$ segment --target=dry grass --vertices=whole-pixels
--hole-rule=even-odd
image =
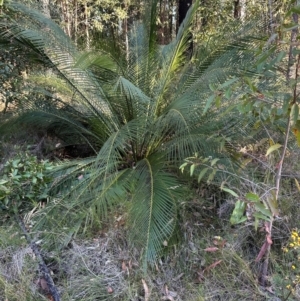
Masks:
[[[254,264],[254,258],[259,249],[259,240],[255,241],[255,234],[250,226],[236,229],[224,228],[205,227],[198,221],[204,217],[199,216],[181,225],[180,232],[182,237],[181,241],[174,239],[173,244],[168,247],[168,251],[155,266],[151,268],[145,273],[139,264],[140,252],[130,247],[125,239],[126,229],[114,229],[90,239],[72,241],[67,248],[44,253],[45,260],[52,271],[54,280],[60,292],[62,299],[66,301],[77,300],[155,301],[161,300],[188,301],[205,301],[270,300],[276,296],[264,291],[259,287],[256,274],[259,266]],[[3,300],[18,300],[22,301],[45,300],[45,295],[38,283],[39,276],[37,263],[31,251],[15,229],[12,227],[0,229],[0,296],[4,296]],[[219,250],[211,253],[204,250],[209,247],[216,246],[215,235],[221,236]],[[149,298],[145,298],[148,291]],[[183,214],[189,214],[183,210]],[[253,248],[249,250],[251,243]]]

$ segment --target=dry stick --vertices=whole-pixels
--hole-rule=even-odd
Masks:
[[[290,296],[292,292],[292,290],[290,290],[286,298],[283,299],[283,301],[287,301]],[[295,283],[294,288],[296,285]]]
[[[26,240],[27,241],[39,262],[40,271],[47,284],[49,291],[49,292],[53,299],[53,301],[60,301],[60,299],[58,291],[51,276],[50,272],[35,242],[32,241],[27,230],[23,221],[19,216],[17,213],[15,216],[17,222],[19,226],[22,230],[25,236]]]
[[[283,150],[281,156],[278,166],[278,170],[276,174],[275,187],[275,199],[277,202],[279,193],[282,174],[282,169],[285,156],[287,148],[288,141],[291,127],[291,115],[290,113],[287,122],[286,133]],[[269,261],[271,246],[271,244],[268,244],[268,245],[264,262],[262,268],[261,278],[261,282],[262,286],[266,286],[266,283],[268,271]],[[293,101],[291,102],[291,106],[297,103],[297,85],[296,83],[293,92]],[[296,82],[299,76],[298,71],[300,64],[300,54],[299,54],[297,59],[296,68],[295,78]],[[274,219],[272,215],[269,224],[269,234],[272,238],[272,228]]]

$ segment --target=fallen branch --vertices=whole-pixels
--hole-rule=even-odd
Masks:
[[[58,291],[51,276],[50,271],[47,266],[40,252],[36,243],[32,241],[23,221],[17,213],[15,217],[18,224],[25,236],[27,242],[30,246],[33,252],[38,260],[39,264],[39,269],[43,279],[45,279],[47,285],[48,292],[51,296],[53,300],[54,301],[60,301],[60,299]]]

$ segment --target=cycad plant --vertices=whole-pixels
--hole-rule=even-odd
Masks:
[[[31,76],[26,86],[32,88],[22,96],[15,118],[1,127],[5,130],[12,125],[19,126],[24,124],[46,129],[67,145],[86,145],[94,155],[86,158],[60,162],[54,173],[56,178],[52,185],[53,198],[37,217],[36,229],[47,229],[50,233],[60,225],[69,237],[90,224],[106,218],[117,204],[125,204],[128,211],[127,219],[132,240],[142,247],[145,263],[154,262],[172,235],[178,214],[178,205],[182,198],[183,185],[177,170],[185,158],[196,152],[204,157],[220,157],[222,164],[229,164],[229,160],[222,146],[225,138],[232,136],[242,138],[241,124],[238,113],[234,111],[234,95],[222,93],[247,71],[247,67],[253,60],[253,48],[256,44],[259,28],[245,24],[221,43],[214,42],[214,48],[203,46],[196,48],[193,55],[188,54],[191,35],[190,31],[199,3],[195,1],[181,26],[175,39],[168,45],[162,46],[157,44],[156,32],[157,0],[151,2],[151,12],[144,22],[136,22],[131,28],[128,55],[120,58],[113,49],[110,53],[80,53],[57,25],[39,13],[15,2],[8,2],[5,7],[6,15],[0,26],[2,44],[9,41],[8,47],[25,50],[24,56],[35,62],[40,61],[53,70],[52,76]],[[208,104],[213,101],[217,103],[214,107]]]

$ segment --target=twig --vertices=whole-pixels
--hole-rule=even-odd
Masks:
[[[292,290],[290,290],[290,291],[287,296],[287,297],[283,299],[283,301],[287,301],[290,296],[292,292]]]
[[[32,241],[27,230],[23,221],[18,214],[17,215],[16,213],[15,218],[19,226],[22,230],[24,234],[27,241],[39,262],[40,271],[47,284],[50,293],[53,299],[53,301],[60,301],[60,299],[58,291],[51,276],[50,272],[35,242]]]

